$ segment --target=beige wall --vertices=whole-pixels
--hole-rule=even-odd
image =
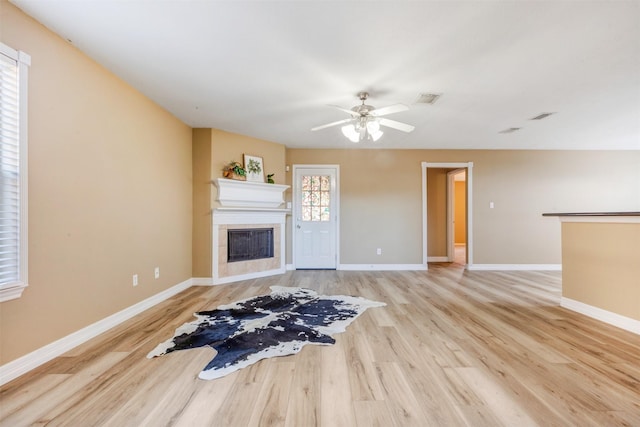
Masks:
[[[285,146],[281,144],[258,139],[243,135],[227,132],[220,130],[212,129],[212,179],[222,177],[222,170],[225,165],[231,161],[237,161],[243,164],[243,155],[245,154],[262,157],[263,161],[265,181],[267,174],[275,173],[274,178],[276,184],[284,184],[285,178]]]
[[[466,181],[455,181],[454,198],[455,196],[454,207],[454,240],[456,244],[462,244],[466,243]]]
[[[192,272],[194,277],[212,277],[211,255],[212,231],[212,219],[211,215],[212,197],[213,192],[211,187],[212,171],[211,166],[212,162],[211,129],[193,129],[193,151],[192,156],[193,178],[193,250]]]
[[[317,150],[287,149],[287,164],[340,164],[340,264],[351,264],[379,263],[384,264],[420,264],[422,259],[420,159],[403,150]],[[291,263],[290,242],[289,235],[287,262]],[[291,185],[291,171],[287,175],[287,184]],[[382,255],[376,255],[376,248],[382,248]]]
[[[20,299],[0,303],[0,363],[4,364],[158,293],[191,277],[192,180],[191,169],[191,129],[6,1],[0,0],[2,5],[0,21],[2,42],[31,55],[32,63],[29,74],[29,286]],[[138,273],[140,286],[132,287],[132,275]],[[161,276],[156,281],[152,272],[160,266]]]
[[[427,168],[427,175],[427,243],[429,257],[447,257],[447,174],[450,169],[437,168]]]
[[[557,219],[542,217],[543,212],[637,210],[640,205],[640,151],[558,151],[496,150],[365,150],[361,149],[323,150],[287,149],[287,164],[340,164],[341,226],[340,247],[342,264],[380,263],[397,264],[422,263],[422,249],[421,162],[473,162],[473,230],[474,264],[561,264],[560,224]],[[383,248],[383,256],[374,255],[377,247]],[[287,261],[291,262],[289,235]],[[287,173],[287,184],[291,184],[291,173]],[[488,209],[492,200],[495,209]]]
[[[596,307],[640,321],[640,224],[564,222],[562,226],[562,246],[563,267],[562,278],[563,286],[562,293],[564,297]]]

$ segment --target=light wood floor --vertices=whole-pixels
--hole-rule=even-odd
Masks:
[[[640,337],[560,308],[560,272],[467,272],[455,264],[431,266],[428,272],[297,271],[281,276],[214,287],[193,287],[116,328],[16,380],[0,389],[0,426],[46,425],[51,426],[296,426],[531,426],[640,426]],[[267,292],[270,285],[309,287],[328,294],[352,294],[388,303],[386,307],[369,309],[339,336],[335,346],[307,346],[297,355],[266,360],[218,380],[202,381],[196,375],[215,353],[210,349],[193,349],[149,360],[144,356],[160,342],[170,337],[177,326],[193,319],[191,313]]]

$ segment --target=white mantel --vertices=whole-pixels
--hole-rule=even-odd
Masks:
[[[222,207],[239,208],[255,208],[272,209],[277,208],[284,203],[284,193],[289,187],[288,185],[270,184],[266,183],[245,181],[221,178],[218,178],[212,182],[218,187],[218,197],[217,199]]]
[[[214,209],[212,217],[213,267],[212,284],[221,284],[285,273],[285,219],[290,210],[281,207],[284,203],[284,193],[290,186],[217,178],[211,182],[218,188],[218,196],[216,200],[220,203],[220,207]],[[270,261],[264,260],[247,261],[243,263],[226,264],[226,233],[228,228],[236,226],[245,227],[273,227],[276,234],[275,258]]]

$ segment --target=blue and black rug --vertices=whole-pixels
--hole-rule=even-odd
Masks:
[[[195,313],[197,320],[183,325],[176,330],[174,337],[158,345],[147,357],[151,358],[179,350],[209,346],[217,351],[216,355],[199,374],[199,379],[217,379],[266,358],[296,354],[305,344],[334,345],[333,334],[344,332],[347,326],[368,308],[384,306],[386,304],[352,296],[333,296],[319,295],[310,289],[273,286],[271,294],[254,297],[219,307],[214,310]]]

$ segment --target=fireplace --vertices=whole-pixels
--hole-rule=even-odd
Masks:
[[[273,228],[246,228],[244,229],[227,229],[227,263],[261,259],[274,257]]]
[[[290,213],[289,209],[278,207],[284,203],[283,194],[289,186],[284,185],[237,181],[220,178],[212,182],[218,187],[218,201],[221,206],[213,209],[212,222],[212,253],[212,284],[221,284],[285,273],[285,231],[286,215]]]

